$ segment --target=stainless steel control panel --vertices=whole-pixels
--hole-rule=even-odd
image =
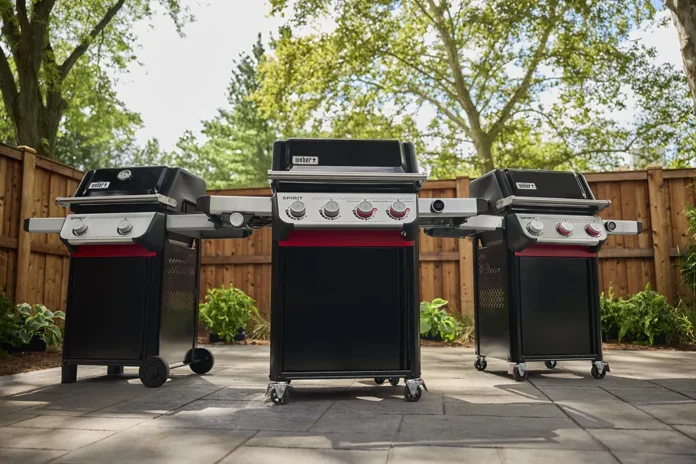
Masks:
[[[417,220],[417,194],[374,194],[314,193],[277,193],[276,198],[280,218],[283,222],[294,224],[296,228],[335,228],[348,227],[381,228],[399,228],[405,223],[411,223]]]
[[[538,243],[564,244],[590,246],[596,245],[607,238],[607,232],[601,218],[596,216],[553,215],[533,214],[523,214],[519,213],[515,215],[522,227],[523,232],[529,237],[536,239]]]
[[[132,243],[134,239],[144,236],[156,213],[152,212],[142,212],[140,213],[126,213],[116,214],[112,213],[100,214],[71,214],[66,217],[60,232],[61,238],[74,245],[87,244],[109,244]]]

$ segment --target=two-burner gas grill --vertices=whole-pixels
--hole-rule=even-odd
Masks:
[[[420,377],[418,247],[419,226],[431,230],[455,232],[460,236],[501,226],[502,218],[478,216],[486,203],[472,199],[419,200],[417,195],[426,176],[419,172],[413,145],[396,141],[291,139],[274,143],[273,163],[269,178],[273,192],[272,198],[225,197],[206,197],[199,200],[198,207],[218,223],[237,228],[254,228],[271,222],[273,228],[270,393],[273,403],[284,404],[289,396],[287,386],[293,379],[373,378],[379,385],[388,379],[393,386],[405,379],[404,397],[409,401],[418,401],[425,386]]]
[[[477,359],[474,366],[481,371],[487,368],[486,357],[501,358],[509,362],[509,370],[516,380],[523,380],[527,374],[526,361],[544,361],[547,368],[554,369],[558,360],[592,360],[591,374],[596,378],[603,378],[610,367],[603,361],[599,304],[597,253],[610,234],[625,235],[640,234],[643,224],[633,221],[606,221],[597,216],[599,212],[610,205],[610,201],[595,199],[583,175],[567,172],[536,171],[507,169],[493,171],[473,181],[470,186],[470,195],[488,202],[489,213],[504,219],[504,228],[479,234],[475,241],[475,321]]]
[[[70,266],[62,374],[62,383],[76,382],[78,365],[107,365],[109,374],[123,373],[123,366],[140,366],[140,378],[145,385],[156,388],[167,380],[170,368],[188,364],[195,373],[204,374],[213,368],[213,354],[197,345],[198,300],[201,238],[246,237],[251,231],[222,228],[210,222],[207,216],[196,212],[196,199],[205,194],[205,182],[184,170],[164,167],[134,167],[123,169],[97,169],[86,174],[73,197],[56,199],[57,203],[70,208],[71,214],[64,218],[26,219],[25,230],[37,233],[58,233],[70,252]]]

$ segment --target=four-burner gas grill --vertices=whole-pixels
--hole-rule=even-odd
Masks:
[[[272,223],[273,246],[272,273],[270,394],[274,403],[283,404],[288,398],[287,385],[295,379],[372,378],[380,385],[388,379],[393,386],[405,379],[404,397],[409,401],[418,401],[425,385],[421,379],[419,326],[418,249],[419,228],[456,231],[489,230],[501,226],[498,217],[474,217],[485,209],[485,202],[470,199],[420,200],[416,197],[425,178],[418,170],[413,144],[396,141],[291,139],[274,143],[272,170],[268,173],[274,197],[267,199],[232,197],[204,197],[197,205],[219,223],[234,227]]]
[[[58,233],[70,252],[70,265],[63,354],[62,383],[76,382],[78,365],[106,365],[109,374],[123,373],[123,366],[140,366],[140,379],[147,386],[156,387],[168,380],[169,368],[188,364],[195,373],[203,374],[211,370],[215,361],[211,352],[197,346],[197,332],[200,258],[200,238],[248,237],[250,231],[221,228],[210,222],[207,216],[196,212],[196,199],[205,194],[205,182],[184,170],[164,167],[134,167],[123,169],[97,169],[86,174],[73,197],[56,199],[57,203],[70,208],[71,214],[64,218],[26,219],[25,230],[37,233]]]
[[[583,175],[573,173],[506,169],[493,171],[471,182],[470,195],[487,202],[489,212],[504,219],[504,228],[478,234],[474,245],[475,289],[476,370],[486,370],[486,357],[502,358],[509,362],[509,369],[516,380],[523,380],[527,374],[526,361],[544,361],[547,368],[554,369],[558,360],[592,360],[591,374],[596,378],[603,378],[610,367],[603,361],[599,305],[597,253],[610,234],[633,235],[642,232],[642,223],[633,221],[606,221],[597,216],[599,212],[610,205],[610,201],[595,199]]]

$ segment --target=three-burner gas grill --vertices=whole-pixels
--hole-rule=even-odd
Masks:
[[[506,169],[493,171],[471,182],[470,195],[487,202],[490,213],[504,219],[504,228],[477,234],[474,245],[475,293],[476,369],[483,371],[487,366],[486,357],[502,358],[509,362],[509,370],[517,381],[527,377],[527,361],[544,361],[547,368],[554,369],[558,360],[592,360],[591,374],[596,378],[603,378],[610,367],[603,361],[599,304],[597,253],[610,234],[631,235],[642,232],[642,223],[633,221],[603,220],[597,214],[610,205],[610,200],[596,200],[584,177],[576,173]]]
[[[272,198],[225,197],[204,197],[197,205],[218,223],[233,227],[254,227],[271,222],[273,229],[270,394],[274,404],[286,403],[289,394],[287,386],[293,379],[373,378],[380,385],[388,379],[393,386],[405,379],[404,397],[409,401],[418,401],[425,386],[420,377],[418,246],[419,228],[457,230],[461,237],[465,229],[490,230],[500,226],[501,218],[480,216],[467,225],[466,220],[481,212],[486,203],[470,199],[419,200],[417,195],[426,176],[419,172],[413,144],[390,140],[320,140],[293,139],[274,143],[273,163],[269,178],[273,192]]]
[[[203,374],[213,369],[214,357],[206,348],[197,348],[198,301],[201,238],[228,238],[249,236],[251,232],[243,229],[224,229],[210,222],[207,216],[196,212],[196,199],[205,194],[205,182],[182,169],[162,167],[134,167],[123,169],[97,169],[86,174],[73,197],[56,199],[57,203],[70,208],[71,213],[64,218],[26,219],[25,230],[37,233],[58,233],[70,252],[70,265],[63,354],[62,383],[76,382],[78,365],[106,365],[109,374],[123,373],[123,366],[140,366],[139,375],[142,382],[149,387],[156,387],[168,380],[169,368],[188,364],[195,373]]]

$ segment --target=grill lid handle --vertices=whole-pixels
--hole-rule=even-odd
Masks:
[[[328,183],[339,182],[415,182],[421,184],[425,182],[427,175],[420,173],[386,173],[364,172],[341,172],[319,171],[304,171],[300,172],[288,171],[271,171],[268,171],[268,180],[316,182]]]
[[[512,195],[505,198],[501,199],[496,202],[496,207],[501,210],[508,206],[549,206],[558,205],[566,207],[576,207],[581,208],[590,207],[594,207],[599,210],[603,210],[611,205],[611,200],[580,199],[558,198],[534,197],[525,197]]]

